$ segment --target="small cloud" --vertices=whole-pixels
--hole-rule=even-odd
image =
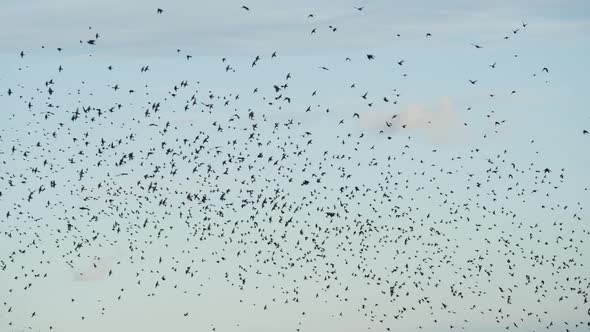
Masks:
[[[415,134],[422,135],[436,143],[447,142],[462,137],[465,133],[461,125],[460,116],[454,108],[450,97],[445,97],[438,106],[433,109],[429,109],[423,105],[416,104],[412,104],[406,107],[402,112],[368,111],[360,113],[360,125],[363,129],[383,131],[387,133],[397,133],[406,131],[410,134]]]
[[[88,266],[83,269],[76,271],[74,276],[75,280],[80,281],[97,281],[105,279],[108,275],[112,268],[113,263],[113,259],[109,257],[99,258],[95,260]]]

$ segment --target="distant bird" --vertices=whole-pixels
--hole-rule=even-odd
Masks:
[[[363,7],[352,7],[355,9],[359,11],[361,11],[365,8]]]
[[[503,330],[526,323],[532,331],[582,328],[575,316],[559,318],[562,310],[552,305],[554,299],[583,314],[590,288],[580,271],[588,256],[582,245],[588,234],[583,218],[588,207],[581,195],[564,195],[561,186],[588,191],[588,184],[578,178],[569,178],[564,168],[568,161],[545,154],[546,148],[524,155],[512,145],[485,144],[485,148],[457,145],[449,155],[419,143],[422,129],[439,129],[436,113],[385,108],[369,113],[366,108],[402,104],[407,90],[390,87],[390,73],[369,82],[377,63],[356,58],[355,67],[339,68],[346,52],[334,52],[309,67],[309,59],[290,57],[284,61],[272,61],[280,50],[258,48],[260,53],[244,65],[270,61],[263,72],[245,67],[245,80],[230,81],[220,75],[234,70],[229,54],[213,60],[211,68],[197,74],[210,84],[195,79],[187,50],[161,45],[171,64],[170,68],[143,63],[149,56],[121,61],[95,77],[92,62],[69,67],[68,58],[91,48],[80,38],[79,48],[50,54],[56,61],[28,64],[16,48],[9,57],[10,81],[1,76],[5,111],[0,113],[0,201],[1,272],[6,274],[0,305],[2,332],[29,326],[52,315],[50,310],[23,305],[18,295],[33,303],[63,276],[51,274],[53,264],[67,264],[79,282],[107,279],[120,273],[134,277],[134,293],[154,296],[180,293],[197,295],[214,284],[260,294],[261,298],[248,297],[249,312],[289,309],[292,301],[307,307],[312,296],[297,295],[315,283],[315,297],[332,309],[347,301],[370,324],[383,324],[378,330],[391,331],[392,321],[430,316],[433,330],[462,315],[489,314]],[[470,112],[470,122],[443,118],[484,138],[505,134],[502,130],[515,114],[493,110],[507,105],[496,105],[490,111]],[[531,80],[485,79],[486,93],[499,90],[501,98],[530,88]],[[86,321],[88,312],[71,295],[76,290],[67,289],[51,299],[58,305],[70,305],[68,316]],[[105,294],[95,293],[108,323],[107,312],[117,308],[125,289]],[[306,312],[294,311],[295,321],[284,322],[282,330],[302,331]],[[410,62],[409,67],[396,55],[389,69],[427,70]],[[89,255],[103,253],[118,242],[124,251],[105,259]],[[579,139],[590,144],[589,124],[580,121]],[[210,332],[227,317],[205,317]],[[487,45],[501,59],[513,53]],[[463,319],[450,327],[459,330],[473,322]],[[513,75],[525,74],[526,66],[513,66]],[[392,265],[382,266],[383,255],[395,257]],[[468,63],[457,62],[457,74],[469,69]],[[181,309],[175,314],[188,321],[191,313]],[[334,20],[315,26],[322,34]],[[544,135],[522,126],[523,135]],[[465,254],[461,252],[472,243],[480,248]],[[547,223],[538,221],[538,208],[542,208]],[[541,77],[538,68],[552,62],[541,62],[531,73]],[[510,304],[516,294],[523,299],[517,306]],[[156,69],[171,77],[146,74]],[[68,69],[66,78],[54,71]],[[330,316],[346,317],[339,309]],[[427,71],[416,78],[431,79]],[[290,274],[295,270],[306,282]],[[46,289],[26,293],[35,286]],[[468,40],[458,47],[469,49]],[[242,11],[237,1],[232,10]],[[48,324],[39,330],[54,330]]]
[[[471,46],[472,44],[475,48],[480,49],[484,47],[478,44],[471,43]]]
[[[162,14],[163,13],[163,9],[159,8],[157,8],[157,14]]]
[[[431,33],[426,33],[426,37],[431,37],[432,36]]]
[[[251,10],[250,9],[250,8],[244,5],[245,6],[240,7],[243,9],[247,11]]]
[[[95,45],[95,40],[88,40],[87,43],[91,45]]]

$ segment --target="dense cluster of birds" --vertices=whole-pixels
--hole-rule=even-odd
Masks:
[[[110,302],[124,301],[129,288],[139,289],[147,296],[177,290],[198,296],[207,290],[207,278],[215,278],[238,291],[280,289],[280,293],[266,303],[252,303],[261,310],[306,301],[345,304],[366,318],[368,325],[379,331],[390,331],[411,316],[416,330],[428,327],[447,330],[471,328],[473,322],[488,321],[500,329],[570,331],[590,329],[590,273],[586,264],[588,228],[584,223],[584,197],[571,200],[562,193],[567,174],[564,168],[548,166],[540,152],[526,160],[507,149],[499,151],[483,146],[450,153],[417,151],[406,118],[394,114],[375,130],[356,128],[364,109],[345,115],[313,101],[319,91],[310,87],[310,94],[291,93],[290,85],[297,85],[296,73],[285,73],[284,79],[240,93],[221,93],[205,88],[206,82],[183,80],[167,88],[165,95],[154,94],[148,86],[125,87],[123,83],[110,84],[98,101],[92,103],[92,77],[74,89],[59,80],[68,67],[60,64],[38,88],[1,81],[0,103],[19,105],[20,109],[2,112],[0,187],[0,281],[0,331],[30,327],[59,331],[68,329],[38,310],[29,312],[13,300],[26,297],[43,280],[53,278],[52,266],[70,266],[77,280],[105,279],[119,292],[115,298],[101,298],[98,310],[73,316],[81,321],[95,315],[108,319]],[[369,110],[378,103],[401,104],[402,92],[396,89],[391,95],[377,97],[370,91],[355,92]],[[484,115],[484,137],[498,133],[507,121],[492,112]],[[310,126],[306,113],[334,122],[328,131]],[[248,70],[280,56],[280,51],[254,56]],[[102,248],[120,248],[111,263],[96,254]],[[99,49],[102,35],[93,32],[82,46]],[[312,27],[311,34],[340,31],[333,25]],[[259,107],[242,107],[240,97],[257,98]],[[15,57],[25,73],[28,52],[19,51]],[[543,67],[530,75],[548,81],[549,67]],[[224,72],[235,72],[239,66],[222,57]],[[366,54],[366,58],[347,57],[344,61],[375,61],[379,54]],[[528,24],[522,23],[502,39],[523,33]],[[146,75],[155,65],[140,64],[137,75]],[[305,110],[290,113],[295,102],[310,104]],[[191,318],[191,309],[178,311],[178,320]],[[180,61],[190,61],[193,56],[176,49]],[[118,67],[110,65],[102,71],[116,75]],[[392,65],[404,68],[407,59],[396,59]],[[481,49],[487,46],[468,42],[464,46]],[[283,330],[305,331],[301,324]],[[315,70],[334,72],[320,63]],[[425,32],[423,38],[436,39],[436,34]],[[119,282],[121,273],[134,282]],[[301,312],[299,319],[303,322],[311,312]],[[474,78],[465,83],[466,88],[479,82]],[[167,15],[164,9],[156,8],[155,15]],[[256,10],[245,5],[240,8],[249,13]],[[352,12],[365,12],[363,7],[353,7]],[[544,215],[553,222],[535,220]],[[63,301],[76,303],[74,296]],[[348,91],[357,91],[355,82]]]

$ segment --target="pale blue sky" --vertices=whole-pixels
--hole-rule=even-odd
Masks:
[[[4,1],[0,6],[0,217],[0,317],[0,331],[109,331],[309,331],[417,331],[449,331],[450,324],[468,331],[539,330],[554,322],[549,331],[586,331],[589,305],[569,287],[588,290],[590,268],[582,265],[590,253],[588,225],[590,142],[590,117],[585,97],[590,51],[590,4],[586,1],[418,1],[410,3],[386,1],[300,1],[291,3],[265,0],[235,1],[34,1]],[[259,231],[244,221],[231,236],[234,221],[250,218],[251,208],[239,209],[248,189],[272,198],[275,188],[282,188],[287,204],[310,200],[310,206],[282,215],[297,220],[292,230],[277,222],[281,214],[264,207],[275,222],[256,217]],[[265,171],[231,170],[230,175],[214,180],[191,170],[199,162],[214,164],[218,174],[228,167],[212,156],[218,145],[224,156],[263,152],[264,158],[253,163]],[[222,218],[193,202],[191,224],[185,224],[188,206],[179,206],[188,192],[210,195],[214,209],[222,209],[213,185],[232,190],[228,197],[236,210],[226,207]],[[160,193],[168,192],[170,208],[166,209],[134,197],[139,179],[146,187],[155,164],[161,165]],[[198,162],[189,162],[160,152],[160,141],[177,151],[192,152],[181,141],[212,135]],[[124,107],[94,122],[69,121],[76,108],[94,106],[105,111],[119,103]],[[271,145],[260,147],[249,140],[248,108],[255,111],[260,141]],[[337,209],[341,201],[349,204],[350,217],[331,220],[315,208]],[[274,100],[273,84],[284,84],[287,73],[291,103]],[[486,257],[483,268],[494,273],[463,278],[480,254]],[[124,142],[99,158],[94,156],[101,139]],[[232,98],[228,107],[217,99],[210,115],[199,102],[209,103],[209,93]],[[205,216],[213,218],[213,236],[204,241],[191,233],[206,227]],[[398,282],[409,295],[392,301],[388,288]],[[269,156],[280,160],[283,148],[289,156],[280,170],[265,163]],[[366,196],[345,197],[338,188],[359,186]],[[325,171],[322,183],[301,188],[301,181]],[[119,168],[113,164],[130,151],[137,160]],[[158,100],[162,111],[146,119],[143,112]],[[300,229],[322,243],[323,252],[299,235]],[[195,90],[199,104],[188,112],[182,109]],[[168,93],[185,79],[190,84],[173,99]],[[218,135],[213,121],[238,127]],[[48,189],[27,203],[28,193],[42,184]],[[383,121],[396,113],[401,121],[388,130]],[[497,288],[513,289],[511,306]],[[517,277],[510,277],[505,255],[510,255]],[[139,166],[149,148],[159,149],[155,156]],[[243,291],[234,286],[241,273],[248,281]],[[450,295],[450,284],[465,294],[464,300]],[[48,100],[46,81],[52,79],[55,92]],[[73,244],[88,239],[81,251],[72,254]],[[286,167],[293,167],[293,183],[284,178]],[[261,176],[254,184],[240,185],[253,174]],[[96,46],[78,43],[92,38],[100,33]],[[85,180],[78,182],[77,171],[89,168]],[[11,256],[35,240],[36,248]],[[535,254],[556,262],[533,263]],[[408,237],[407,245],[383,242]],[[401,319],[393,318],[403,306],[409,309]],[[188,265],[196,273],[192,279],[183,273]],[[40,114],[47,110],[56,114],[45,121]],[[272,238],[281,244],[280,250],[265,242]],[[364,223],[365,238],[353,233]],[[59,187],[50,191],[48,180],[55,179]],[[427,295],[433,308],[417,301]],[[85,133],[90,131],[89,148],[83,145]],[[173,159],[179,174],[170,177]],[[538,278],[526,286],[525,274]],[[167,121],[173,126],[168,133],[161,133]],[[121,234],[112,231],[115,222],[123,228]],[[236,138],[241,145],[234,147],[225,144]],[[533,292],[543,279],[545,291]],[[262,58],[254,68],[250,66],[257,54]],[[82,281],[75,275],[82,271],[89,273]],[[38,176],[30,172],[33,166],[43,171]],[[77,228],[67,233],[66,220]],[[543,180],[543,168],[553,170]],[[235,112],[242,118],[228,123]],[[277,265],[261,261],[273,257]],[[53,169],[41,166],[46,158]],[[368,223],[380,229],[370,233]],[[290,155],[305,148],[303,156]],[[149,64],[147,74],[138,70]],[[368,276],[359,275],[358,264]]]

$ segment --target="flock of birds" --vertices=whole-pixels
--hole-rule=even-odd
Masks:
[[[100,101],[91,106],[92,79],[86,79],[79,89],[59,85],[67,66],[59,65],[39,88],[2,82],[1,103],[20,105],[20,109],[2,112],[0,187],[0,282],[0,330],[20,329],[68,330],[39,310],[31,311],[13,300],[27,298],[36,285],[53,276],[52,266],[69,266],[76,274],[76,280],[103,279],[119,290],[117,296],[101,298],[96,312],[85,312],[71,319],[83,320],[94,315],[108,320],[110,303],[125,301],[131,287],[150,297],[174,290],[195,296],[207,291],[207,280],[214,278],[239,291],[279,289],[281,293],[265,303],[250,303],[262,311],[307,301],[346,305],[367,319],[373,330],[391,331],[411,316],[416,330],[431,327],[441,330],[469,329],[474,322],[489,321],[500,329],[578,331],[590,329],[590,276],[584,251],[589,233],[584,221],[583,198],[569,203],[561,192],[567,177],[565,169],[547,167],[538,153],[528,163],[511,151],[476,146],[451,155],[433,149],[426,153],[416,153],[405,118],[395,113],[374,132],[344,126],[344,122],[361,120],[361,110],[342,116],[319,104],[300,111],[335,122],[328,130],[312,130],[308,122],[288,113],[297,100],[306,104],[320,92],[311,88],[309,96],[291,94],[290,85],[297,85],[296,73],[283,75],[285,79],[241,93],[258,98],[260,109],[239,107],[240,93],[220,94],[202,87],[204,83],[184,79],[170,87],[164,96],[149,93],[149,86],[124,88],[122,84],[111,84]],[[396,104],[402,100],[401,90],[376,98],[367,90],[357,94],[370,112],[376,103]],[[498,118],[493,111],[483,118],[488,124],[482,136],[498,133],[507,120]],[[115,247],[124,252],[107,265],[96,249]],[[276,53],[255,56],[249,66],[252,71],[262,61],[279,57]],[[101,35],[95,32],[84,44],[99,48]],[[531,211],[539,211],[552,222],[530,220]],[[26,73],[27,51],[18,52],[21,70]],[[382,144],[400,141],[399,146],[374,153]],[[503,39],[524,32],[528,23],[524,22]],[[191,308],[178,311],[178,320],[191,318]],[[222,57],[226,73],[238,70]],[[153,64],[139,66],[140,76],[152,69]],[[535,75],[550,75],[549,67],[541,67]],[[378,55],[369,54],[357,61],[374,61]],[[300,323],[283,330],[305,331]],[[121,273],[134,282],[116,282]],[[300,312],[301,323],[314,311]],[[102,69],[116,76],[115,65]],[[191,61],[193,55],[181,54],[181,61]],[[133,103],[118,102],[124,93]],[[332,314],[335,319],[347,315],[340,311]],[[396,60],[394,65],[404,67],[406,60]],[[486,46],[473,42],[470,47],[480,49]],[[165,9],[157,8],[156,15],[166,15]],[[330,67],[318,65],[319,71],[330,71]],[[75,295],[65,302],[77,303]],[[355,83],[346,87],[357,92]],[[473,78],[465,86],[478,84]],[[142,90],[150,101],[143,102]],[[426,31],[425,38],[436,38]]]

